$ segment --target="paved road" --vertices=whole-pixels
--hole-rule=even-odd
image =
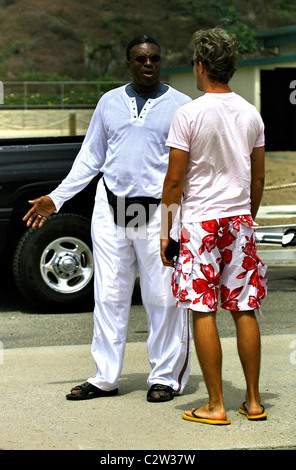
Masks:
[[[184,394],[170,402],[151,406],[146,400],[147,379],[150,369],[144,341],[147,337],[145,315],[137,291],[133,303],[124,364],[119,386],[120,392],[118,397],[78,403],[66,401],[65,394],[74,384],[83,382],[94,366],[89,346],[92,334],[92,313],[42,315],[29,310],[13,289],[2,286],[0,294],[0,337],[5,349],[1,366],[2,389],[10,392],[1,394],[1,415],[0,448],[10,450],[97,450],[94,458],[98,459],[102,452],[119,456],[123,450],[129,452],[143,450],[139,456],[150,453],[156,454],[167,448],[171,454],[189,452],[201,463],[199,450],[239,449],[296,450],[295,401],[295,363],[291,359],[291,344],[296,340],[295,319],[295,300],[296,266],[274,266],[269,269],[269,294],[263,305],[264,318],[260,322],[263,349],[261,385],[261,396],[268,413],[268,420],[260,423],[251,423],[238,413],[238,407],[244,395],[245,384],[236,350],[233,325],[228,313],[218,315],[222,339],[224,395],[228,416],[232,422],[231,426],[221,427],[191,424],[181,419],[183,410],[204,404],[207,395],[196,355],[192,354],[190,377]],[[39,348],[31,348],[27,346],[50,346]]]
[[[31,309],[20,296],[11,282],[7,282],[0,287],[0,339],[5,349],[14,348],[40,346],[69,345],[89,344],[91,342],[93,325],[92,318],[92,312],[72,313],[41,314]],[[270,266],[268,271],[269,285],[268,295],[263,304],[262,309],[264,317],[258,321],[262,335],[296,334],[295,300],[296,284],[296,265],[284,266]],[[146,316],[142,304],[138,285],[136,284],[130,317],[127,342],[141,342],[146,340],[147,334]],[[231,315],[219,309],[217,317],[221,337],[235,337],[235,331]]]

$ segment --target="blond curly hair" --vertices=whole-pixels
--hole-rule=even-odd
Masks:
[[[235,35],[227,33],[223,28],[214,28],[213,29],[203,30],[199,30],[195,32],[192,38],[192,44],[194,48],[194,59],[202,62],[208,74],[210,80],[224,83],[228,83],[235,71],[235,66],[238,54],[238,49]]]

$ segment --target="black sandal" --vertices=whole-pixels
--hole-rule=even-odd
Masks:
[[[147,394],[147,401],[152,402],[162,402],[169,401],[173,399],[176,393],[170,386],[162,385],[164,384],[153,384],[150,388]]]
[[[101,397],[113,396],[118,394],[118,389],[115,389],[111,391],[106,391],[102,390],[88,382],[85,382],[84,384],[78,385],[71,389],[71,393],[66,395],[66,398],[70,400],[85,400],[94,398]],[[76,391],[81,392],[79,393],[72,393]]]

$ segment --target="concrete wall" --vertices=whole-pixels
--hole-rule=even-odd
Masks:
[[[254,67],[245,67],[236,71],[232,79],[229,84],[232,90],[242,96],[257,107],[260,108],[260,71]],[[193,99],[197,98],[203,94],[203,93],[196,89],[196,81],[192,72],[188,72],[184,73],[177,73],[170,76],[170,85],[174,87],[180,91],[185,93]]]
[[[283,63],[249,66],[242,66],[238,68],[229,84],[232,90],[240,95],[256,107],[260,113],[261,103],[261,87],[260,70],[272,70],[278,67],[284,68],[287,67],[291,67],[296,68],[296,62],[281,62]],[[196,81],[193,72],[181,72],[179,73],[174,73],[169,76],[170,85],[187,94],[193,99],[197,98],[203,94],[196,88]]]
[[[245,67],[237,70],[229,84],[232,90],[242,96],[251,103],[255,105],[260,110],[260,70],[256,67]],[[197,98],[203,94],[203,93],[196,89],[196,81],[192,72],[188,72],[184,73],[177,73],[170,76],[170,85],[187,94],[193,99]]]
[[[34,137],[55,136],[62,136],[74,134],[79,135],[84,135],[88,127],[92,115],[94,111],[93,109],[53,110],[2,110],[0,106],[0,138]]]

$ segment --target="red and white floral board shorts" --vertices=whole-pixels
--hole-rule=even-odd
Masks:
[[[176,262],[172,280],[173,293],[177,300],[177,306],[197,311],[204,312],[216,311],[218,304],[218,294],[220,289],[221,307],[227,310],[236,311],[242,311],[260,309],[261,301],[267,293],[267,279],[265,275],[267,266],[263,264],[257,255],[255,232],[254,227],[256,226],[250,215],[246,215],[207,221],[199,223],[181,223],[181,240],[179,257]]]

